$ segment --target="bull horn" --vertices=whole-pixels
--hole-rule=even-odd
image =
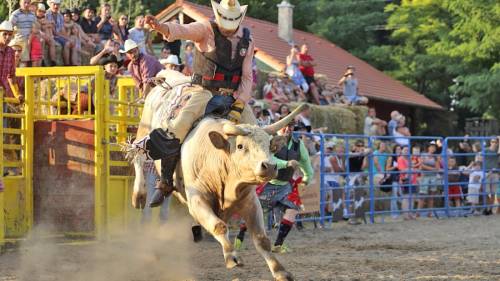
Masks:
[[[265,126],[264,129],[268,134],[272,135],[276,134],[279,130],[283,128],[288,124],[300,113],[305,110],[309,108],[309,104],[304,103],[298,106],[298,107],[285,117],[282,119],[272,124]]]
[[[241,136],[245,136],[249,134],[249,132],[233,124],[226,123],[225,125],[224,123],[223,130],[224,134],[228,136],[236,136],[240,135]]]

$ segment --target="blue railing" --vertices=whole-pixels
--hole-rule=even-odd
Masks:
[[[375,222],[376,215],[409,216],[425,213],[438,217],[445,216],[466,215],[475,210],[488,210],[500,206],[494,201],[497,188],[500,191],[498,176],[498,147],[495,152],[488,151],[487,142],[494,140],[499,141],[496,137],[411,137],[401,137],[352,135],[299,133],[302,137],[319,138],[320,168],[320,193],[319,212],[299,219],[319,221],[322,225],[335,219],[333,209],[339,205],[332,201],[334,190],[341,190],[342,198],[343,217],[354,218],[358,207],[364,208],[364,216],[368,215],[371,223]],[[469,175],[472,171],[468,161],[466,167],[450,166],[458,157],[463,165],[465,160],[481,160],[481,189],[476,193],[468,193]],[[477,151],[450,152],[449,148],[458,142],[472,142]],[[441,153],[430,154],[426,151],[416,151],[415,147],[426,147],[432,141],[441,143]],[[393,167],[392,163],[386,165],[390,156],[396,162],[407,163],[408,167],[404,170],[388,171],[385,166]],[[330,171],[331,166],[328,162],[332,156],[338,158],[345,169],[340,171]],[[482,203],[476,206],[458,204],[467,201],[465,196],[480,196]],[[427,165],[425,170],[421,168],[424,157],[431,164],[433,158],[438,168],[431,171]],[[409,149],[403,154],[394,153],[393,148],[398,142]],[[389,149],[381,152],[375,146],[383,141]],[[366,191],[361,199],[355,200],[356,190]],[[356,152],[354,146],[356,142],[364,142],[364,147]],[[399,208],[399,201],[401,201],[403,209]],[[386,159],[380,164],[380,159]],[[337,149],[340,145],[344,149]],[[334,150],[329,149],[334,145]],[[382,184],[381,179],[386,180]]]

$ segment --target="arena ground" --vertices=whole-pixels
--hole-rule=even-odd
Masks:
[[[350,226],[344,223],[333,224],[333,229],[312,229],[312,225],[300,232],[294,230],[288,241],[294,252],[280,256],[281,261],[295,276],[297,280],[491,280],[500,280],[500,216],[440,219],[424,219],[408,222],[399,221],[370,225]],[[224,269],[220,246],[210,238],[198,244],[191,243],[188,230],[189,222],[175,224],[166,226],[164,230],[132,235],[110,242],[60,242],[34,238],[27,240],[17,249],[11,249],[0,256],[0,281],[12,280],[43,281],[105,281],[229,280],[271,280],[270,274],[263,261],[250,244],[241,254],[246,266],[231,271]]]

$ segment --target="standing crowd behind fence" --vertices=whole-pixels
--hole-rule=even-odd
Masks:
[[[375,215],[389,215],[393,218],[403,217],[407,221],[421,216],[432,217],[482,215],[491,215],[495,209],[499,215],[500,192],[499,171],[499,137],[405,137],[409,145],[401,145],[396,137],[386,136],[344,135],[299,133],[303,139],[316,144],[320,161],[320,200],[319,215],[309,219],[318,220],[323,223],[327,221],[349,220],[350,224],[360,224],[359,219],[368,215],[371,222],[375,222]]]

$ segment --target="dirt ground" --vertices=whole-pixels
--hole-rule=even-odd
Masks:
[[[326,229],[313,229],[312,225],[306,225],[307,229],[300,231],[293,230],[288,240],[293,252],[279,257],[287,269],[299,280],[500,280],[500,216],[445,219],[422,219],[410,222],[396,221],[370,225],[350,226],[344,223],[337,223]],[[246,241],[247,249],[240,253],[246,266],[232,270],[225,270],[220,246],[210,238],[198,244],[191,243],[188,222],[175,225],[167,225],[163,230],[131,235],[111,242],[63,243],[32,238],[23,243],[18,249],[12,249],[0,255],[0,281],[12,280],[43,281],[156,281],[189,280],[272,280],[268,269],[251,244]]]

